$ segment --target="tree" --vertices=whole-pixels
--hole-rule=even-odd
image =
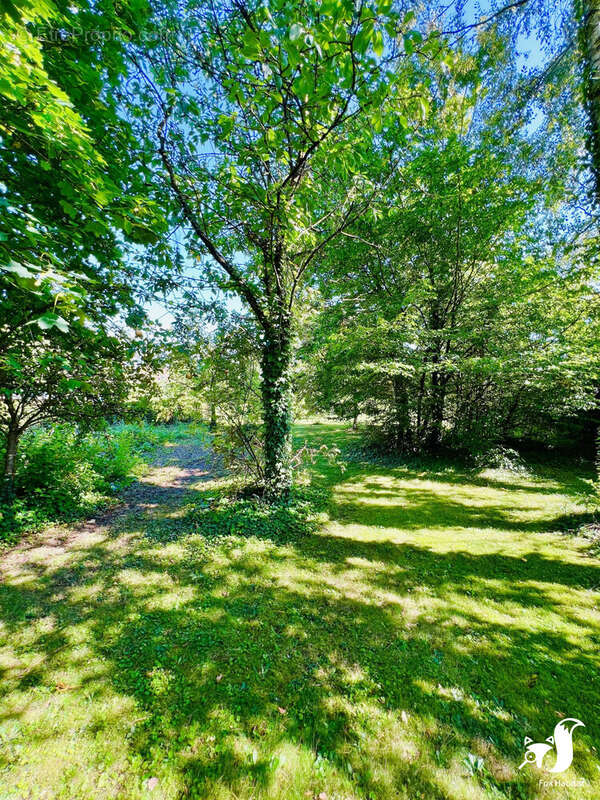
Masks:
[[[16,2],[3,7],[0,17],[0,282],[8,292],[12,286],[32,292],[31,305],[45,317],[45,326],[81,312],[91,281],[114,279],[116,292],[123,290],[124,243],[154,241],[161,228],[161,216],[150,207],[143,193],[144,173],[141,166],[130,161],[131,131],[117,108],[113,90],[124,75],[123,37],[134,36],[142,15],[137,4],[103,4],[101,10],[93,2],[56,2]],[[21,293],[22,302],[29,302],[26,294]],[[42,294],[47,304],[40,308]]]
[[[529,76],[532,87],[537,90],[544,86],[548,88],[552,86],[557,72],[563,69],[565,63],[574,59],[580,64],[580,97],[583,101],[588,123],[587,150],[593,181],[591,199],[597,207],[600,203],[600,2],[596,0],[507,0],[490,0],[488,12],[475,22],[466,22],[463,17],[463,7],[459,9],[452,23],[447,26],[444,33],[463,39],[476,31],[496,26],[505,34],[509,34],[516,50],[521,36],[529,37],[535,32],[540,52],[544,49],[546,57],[539,68]],[[442,9],[441,17],[448,11],[448,6]],[[434,29],[433,36],[440,34]],[[576,41],[579,48],[573,47]]]
[[[419,118],[424,101],[419,83],[408,84],[406,68],[399,65],[398,33],[404,31],[407,42],[420,35],[407,29],[410,17],[401,24],[388,0],[375,0],[357,5],[340,0],[310,1],[299,4],[234,1],[230,2],[161,4],[153,8],[146,45],[128,48],[136,79],[124,99],[144,147],[145,158],[168,185],[183,221],[188,252],[205,257],[205,274],[213,284],[240,296],[260,326],[266,493],[273,498],[286,497],[291,481],[290,381],[295,304],[317,256],[352,222],[367,211],[378,186],[393,169],[393,163],[382,161],[377,181],[364,180],[364,164],[378,148],[373,133],[381,130],[386,105],[401,110],[393,125],[406,128],[406,118]],[[430,48],[432,59],[440,50],[438,42]]]
[[[131,325],[144,318],[134,301],[136,271],[124,255],[129,244],[155,241],[163,220],[148,203],[143,192],[145,170],[130,159],[131,129],[118,110],[114,90],[124,75],[123,38],[135,36],[144,12],[139,4],[98,5],[92,2],[16,2],[5,5],[0,13],[0,259],[0,363],[3,425],[7,435],[5,485],[11,490],[19,435],[29,426],[48,419],[78,418],[81,425],[105,412],[110,414],[122,393],[124,344],[110,335],[111,318],[118,313]]]
[[[3,495],[10,497],[13,491],[19,440],[24,431],[37,424],[52,421],[72,421],[84,428],[113,415],[121,414],[128,394],[128,356],[130,347],[126,340],[107,335],[102,329],[94,331],[77,323],[73,323],[63,331],[58,330],[42,331],[27,325],[11,331],[0,356],[0,424],[5,428],[6,444],[3,474]]]
[[[562,111],[540,121],[538,129],[531,130],[523,110],[505,90],[516,77],[502,41],[485,35],[478,52],[456,53],[453,69],[445,76],[432,76],[434,98],[419,148],[404,158],[374,218],[362,219],[351,225],[334,253],[329,253],[321,262],[321,290],[330,303],[318,319],[307,346],[307,360],[321,407],[352,418],[358,405],[384,427],[389,447],[437,447],[443,441],[472,447],[519,430],[540,434],[538,420],[555,419],[592,405],[599,357],[595,345],[595,266],[587,248],[586,219],[579,213],[572,187],[578,147],[584,137],[572,92],[562,91]],[[572,88],[572,75],[564,78]]]
[[[583,69],[583,95],[589,122],[588,149],[595,181],[595,195],[596,205],[600,206],[600,4],[599,0],[578,0],[576,6],[579,30],[579,38]]]

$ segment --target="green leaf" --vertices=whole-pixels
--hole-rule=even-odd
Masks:
[[[290,32],[289,36],[291,41],[295,41],[299,39],[304,33],[304,29],[299,23],[294,23],[290,28]]]
[[[374,35],[373,40],[373,49],[376,55],[380,58],[383,53],[384,47],[383,36],[381,31],[377,30]]]
[[[69,329],[69,326],[66,320],[53,312],[47,312],[35,321],[42,330],[47,330],[56,327],[61,331],[66,333]]]

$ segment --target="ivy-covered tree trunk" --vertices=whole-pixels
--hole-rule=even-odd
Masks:
[[[291,436],[291,373],[292,347],[290,326],[283,326],[274,334],[267,334],[262,353],[262,391],[264,422],[265,492],[267,499],[274,501],[285,500],[289,495],[292,481],[291,468],[292,441]]]

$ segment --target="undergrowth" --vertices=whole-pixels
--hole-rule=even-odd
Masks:
[[[286,504],[270,504],[257,496],[244,496],[243,492],[233,490],[230,481],[223,481],[220,486],[191,504],[183,518],[163,518],[158,520],[146,530],[146,537],[162,543],[197,535],[208,549],[232,542],[238,538],[245,539],[254,537],[271,541],[277,544],[284,544],[299,539],[312,533],[318,528],[330,494],[326,489],[307,486],[294,487]]]
[[[134,424],[119,423],[98,431],[83,433],[73,424],[40,426],[25,433],[20,442],[15,480],[15,494],[12,502],[0,503],[0,542],[15,543],[23,533],[39,529],[51,523],[78,519],[112,504],[116,495],[144,471],[147,459],[159,444],[184,436],[187,426],[159,426],[142,423]]]
[[[285,504],[270,505],[259,498],[229,497],[224,495],[197,505],[192,513],[192,517],[196,530],[207,538],[235,535],[245,537],[253,536],[269,539],[281,543],[314,532],[319,525],[319,514],[326,505],[327,494],[325,490],[312,487],[298,487],[293,489],[289,501]]]

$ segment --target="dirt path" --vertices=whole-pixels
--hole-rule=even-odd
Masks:
[[[157,512],[176,508],[194,496],[193,486],[214,476],[216,465],[215,457],[204,443],[198,439],[186,440],[161,446],[152,459],[149,470],[120,494],[120,504],[76,525],[59,525],[25,537],[13,548],[2,556],[0,563],[0,583],[6,578],[12,578],[26,565],[39,565],[52,562],[70,549],[81,549],[101,540],[124,518],[133,514],[144,515],[151,519]]]
[[[178,505],[193,491],[192,486],[201,481],[213,478],[215,467],[215,457],[208,448],[197,440],[186,440],[161,447],[152,462],[149,472],[131,485],[122,495],[125,503],[124,511],[155,507],[162,504],[170,505]]]

